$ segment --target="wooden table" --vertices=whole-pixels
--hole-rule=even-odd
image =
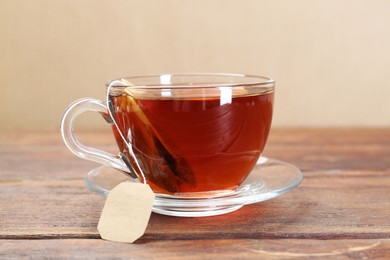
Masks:
[[[213,217],[195,218],[181,218],[152,214],[146,234],[134,244],[115,243],[101,240],[96,227],[105,198],[88,190],[82,181],[86,173],[98,164],[77,158],[67,150],[60,139],[58,131],[27,132],[19,131],[3,131],[0,136],[0,259],[43,259],[47,258],[76,259],[116,259],[121,258],[144,259],[256,259],[263,258],[274,259],[299,257],[306,259],[324,258],[359,259],[390,259],[390,129],[273,129],[265,152],[266,156],[286,161],[298,166],[304,173],[304,180],[298,188],[275,199],[244,207],[233,213]],[[82,141],[107,150],[116,150],[109,131],[86,131],[80,134]]]

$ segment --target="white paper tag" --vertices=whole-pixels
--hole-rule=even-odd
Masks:
[[[155,196],[149,185],[137,183],[126,182],[122,182],[113,189],[109,194],[107,198],[97,227],[100,234],[103,239],[112,241],[132,243],[144,234],[150,217]]]

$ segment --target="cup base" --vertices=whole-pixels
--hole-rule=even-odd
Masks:
[[[161,207],[153,208],[153,212],[156,213],[164,215],[180,217],[200,217],[215,216],[229,213],[237,210],[244,206],[245,205],[239,205],[237,206],[230,206],[218,208],[213,208],[209,209],[203,208],[198,209],[193,209],[193,211],[189,211],[187,208],[185,211],[179,211],[179,210],[168,207],[164,208],[165,207]]]
[[[303,174],[299,169],[292,165],[278,160],[262,157],[256,165],[246,180],[237,189],[229,191],[216,192],[188,195],[183,196],[179,194],[171,195],[156,193],[153,212],[165,215],[183,217],[200,217],[220,215],[236,211],[245,205],[259,202],[271,199],[281,195],[297,187],[301,182],[303,178]],[[88,188],[97,193],[106,196],[115,186],[124,181],[134,181],[117,170],[107,166],[101,166],[90,171],[86,177],[85,182]]]

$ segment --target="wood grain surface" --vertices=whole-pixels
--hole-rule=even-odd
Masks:
[[[69,152],[63,144],[57,131],[29,132],[8,131],[0,134],[0,259],[48,259],[52,258],[73,259],[118,259],[122,258],[141,259],[252,259],[260,258],[277,259],[301,258],[306,259],[318,258],[347,259],[390,259],[390,129],[272,129],[264,155],[296,164],[304,173],[304,181],[297,189],[272,200],[246,206],[235,212],[220,216],[197,218],[181,218],[152,214],[145,235],[134,244],[115,243],[101,240],[96,228],[104,202],[104,198],[88,190],[82,181],[88,171],[99,165],[78,158]],[[116,148],[111,135],[108,131],[86,131],[79,134],[83,142],[105,150],[114,152]]]

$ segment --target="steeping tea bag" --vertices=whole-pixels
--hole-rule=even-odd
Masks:
[[[122,84],[129,86],[124,88],[122,95],[115,96],[111,96],[109,101],[112,102],[112,108],[110,112],[113,118],[120,136],[123,147],[127,146],[126,151],[122,153],[128,157],[128,162],[133,165],[142,165],[142,170],[138,166],[138,170],[147,172],[146,176],[142,174],[148,184],[158,183],[159,186],[166,190],[161,192],[176,192],[183,183],[190,186],[195,186],[196,182],[189,164],[180,154],[180,152],[171,141],[164,137],[155,128],[150,120],[145,114],[142,107],[138,103],[146,93],[133,87],[132,84],[126,81]],[[133,127],[132,133],[125,133],[125,125],[134,125],[139,127]]]

